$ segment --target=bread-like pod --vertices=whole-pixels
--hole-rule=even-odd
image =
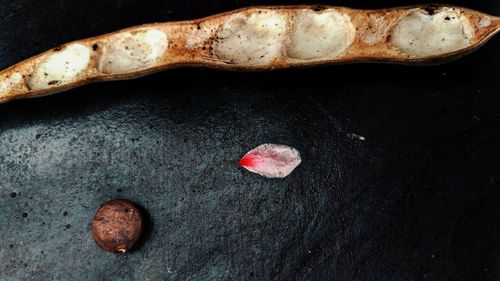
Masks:
[[[441,62],[468,54],[479,47],[500,30],[500,18],[468,9],[446,5],[428,5],[376,10],[359,10],[340,7],[310,6],[253,7],[216,15],[199,20],[150,24],[131,28],[100,36],[69,43],[28,59],[0,72],[0,103],[15,99],[48,95],[93,82],[100,81],[135,78],[166,69],[185,66],[194,66],[216,68],[225,70],[258,71],[329,64],[370,61],[412,64]]]

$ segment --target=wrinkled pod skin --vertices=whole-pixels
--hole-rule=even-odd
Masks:
[[[373,61],[412,64],[420,64],[442,62],[468,54],[479,47],[500,30],[500,18],[463,8],[445,5],[429,5],[377,10],[358,10],[341,7],[313,6],[253,7],[225,13],[198,20],[143,25],[92,38],[71,42],[16,64],[0,73],[0,103],[15,99],[47,95],[63,91],[92,82],[135,78],[166,69],[185,66],[195,66],[215,68],[226,70],[259,71],[330,64]]]

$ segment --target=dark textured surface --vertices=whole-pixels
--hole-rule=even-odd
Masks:
[[[500,79],[500,38],[495,38],[479,51],[461,60],[440,66],[422,67],[359,64],[267,73],[231,73],[198,69],[172,70],[136,80],[91,85],[51,97],[0,105],[0,280],[436,280],[500,280]],[[249,5],[300,3],[296,1],[147,1],[55,1],[0,1],[0,68],[62,43],[141,23],[194,18]],[[141,248],[124,256],[102,252],[91,239],[91,220],[100,204],[114,198],[127,198],[147,208],[152,226]],[[304,163],[289,177],[282,180],[267,180],[238,168],[235,161],[246,152],[264,142],[284,143],[300,149]],[[316,2],[366,8],[414,4],[418,1],[360,1]],[[464,1],[450,1],[500,16],[498,1]],[[349,137],[351,132],[365,136],[366,142]]]

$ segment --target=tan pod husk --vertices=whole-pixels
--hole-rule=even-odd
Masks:
[[[482,45],[500,30],[500,18],[464,8],[445,5],[429,5],[376,10],[359,10],[340,7],[310,6],[253,7],[216,15],[199,20],[150,24],[126,29],[97,37],[71,42],[21,62],[0,72],[0,103],[16,99],[49,95],[93,82],[134,78],[174,67],[193,66],[216,68],[226,70],[261,71],[297,67],[308,67],[317,65],[372,61],[411,64],[420,64],[442,62],[468,54]]]

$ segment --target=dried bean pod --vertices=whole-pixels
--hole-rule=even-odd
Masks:
[[[209,17],[200,20],[143,25],[92,38],[72,42],[28,59],[0,72],[0,103],[15,99],[47,95],[66,90],[91,82],[135,78],[166,69],[185,66],[200,66],[227,70],[258,71],[329,64],[372,61],[412,64],[435,63],[462,56],[478,48],[500,30],[500,18],[463,8],[451,6],[430,5],[377,10],[358,10],[341,7],[313,6],[257,7],[238,10]]]

